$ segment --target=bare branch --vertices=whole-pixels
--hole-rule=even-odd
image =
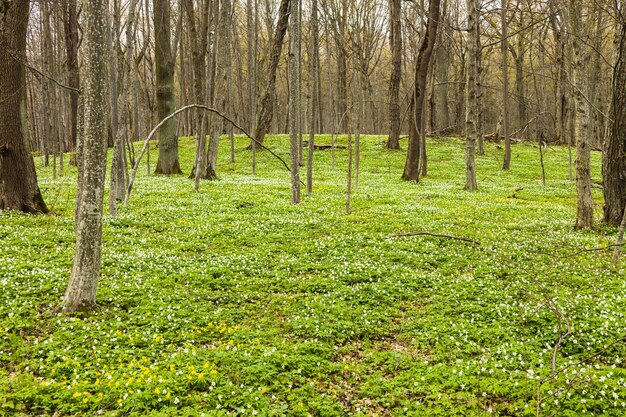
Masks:
[[[132,170],[124,204],[126,208],[132,189],[136,175],[141,159],[145,153],[149,145],[149,142],[163,124],[172,118],[185,111],[191,109],[200,109],[217,115],[230,123],[234,127],[242,132],[247,137],[257,144],[257,145],[266,150],[272,155],[282,162],[288,172],[292,172],[291,171],[287,163],[278,155],[259,141],[251,136],[248,132],[231,119],[216,109],[204,105],[196,104],[189,104],[177,110],[159,122],[152,130],[144,141],[142,149],[137,158],[134,166]]]
[[[436,233],[426,232],[412,232],[408,233],[396,233],[390,237],[398,237],[421,236],[430,236],[442,238],[455,240],[467,242],[472,243],[478,245],[482,245],[479,241],[469,238]]]

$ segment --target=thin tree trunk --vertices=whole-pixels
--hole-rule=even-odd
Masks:
[[[401,21],[402,15],[401,4],[401,0],[390,0],[390,39],[392,54],[392,69],[389,92],[389,116],[390,120],[389,131],[389,137],[387,143],[387,149],[400,149],[399,139],[401,130],[400,86],[402,75],[402,32]]]
[[[308,146],[307,171],[307,178],[306,191],[307,195],[312,194],[313,178],[313,168],[315,141],[315,136],[317,129],[317,118],[319,95],[318,97],[319,59],[319,45],[318,4],[318,0],[312,0],[311,9],[311,61],[310,65],[311,77],[311,103],[310,126],[310,130]]]
[[[508,0],[501,0],[501,16],[502,38],[501,52],[502,56],[502,69],[503,77],[502,100],[503,133],[505,145],[503,166],[503,170],[509,170],[511,162],[511,143],[509,121],[509,88],[508,65],[508,26],[507,22]]]
[[[300,85],[299,81],[300,59],[300,21],[298,17],[300,12],[300,0],[292,0],[291,5],[290,41],[289,64],[289,117],[291,168],[291,200],[292,204],[300,204],[300,180],[299,176],[300,164],[300,148],[299,144],[300,136],[300,113],[301,109],[300,100]]]
[[[110,67],[111,101],[111,117],[110,129],[113,136],[114,142],[113,156],[111,166],[111,175],[109,195],[109,211],[111,216],[115,217],[117,213],[117,201],[123,201],[125,196],[126,180],[124,149],[124,134],[119,129],[118,88],[118,81],[117,74],[119,70],[118,49],[119,51],[119,32],[121,24],[121,14],[119,0],[114,0],[113,24],[112,28],[109,32],[109,48],[111,52],[112,63]]]
[[[61,6],[63,10],[64,34],[66,49],[66,62],[68,81],[68,86],[74,89],[78,89],[80,85],[80,81],[78,59],[79,33],[77,0],[61,0]],[[73,90],[69,92],[70,98],[70,140],[66,144],[66,149],[71,152],[75,150],[77,145],[78,123],[78,112],[79,96],[77,91]],[[75,159],[69,163],[76,163]]]
[[[476,175],[475,156],[477,129],[477,116],[476,111],[477,107],[478,61],[478,46],[479,26],[478,22],[479,0],[467,0],[468,14],[468,45],[466,94],[466,180],[465,189],[472,191],[477,189]]]

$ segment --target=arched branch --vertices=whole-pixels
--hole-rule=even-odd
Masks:
[[[144,141],[143,147],[137,158],[132,170],[126,195],[124,202],[125,207],[127,206],[134,183],[135,178],[139,167],[140,162],[148,147],[149,143],[160,127],[170,119],[187,110],[192,109],[200,109],[217,115],[230,123],[234,127],[242,132],[247,137],[282,162],[288,172],[292,172],[291,171],[287,163],[278,155],[259,141],[253,137],[244,129],[231,119],[217,110],[205,105],[195,104],[191,104],[180,108],[159,122],[152,130]]]

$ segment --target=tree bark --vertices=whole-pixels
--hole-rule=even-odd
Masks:
[[[605,204],[604,209],[604,222],[617,227],[624,216],[624,208],[626,204],[626,22],[621,22],[618,40],[617,57],[613,75],[612,86],[613,91],[610,116],[611,122],[607,144],[603,159],[603,179]]]
[[[48,210],[38,186],[34,163],[27,137],[27,132],[25,68],[20,61],[26,61],[26,38],[29,14],[29,0],[15,0],[10,2],[5,10],[0,29],[0,190],[0,210],[16,210],[31,213],[47,213]]]
[[[402,75],[402,32],[401,21],[402,15],[401,4],[401,0],[390,0],[390,39],[392,55],[392,71],[390,80],[389,97],[389,137],[387,143],[387,148],[396,150],[400,149],[399,139],[401,130],[400,86]]]
[[[440,13],[440,0],[430,0],[429,7],[427,29],[424,35],[418,54],[415,67],[415,84],[413,98],[413,111],[411,123],[415,126],[414,134],[409,136],[409,144],[407,152],[407,157],[402,178],[407,181],[419,181],[419,172],[420,153],[423,149],[419,132],[423,130],[424,106],[426,91],[426,85],[431,58],[436,40]]]
[[[575,123],[576,139],[576,179],[577,201],[577,212],[575,230],[593,227],[593,214],[594,209],[591,184],[590,147],[590,131],[589,127],[590,110],[588,101],[584,96],[583,88],[586,84],[585,80],[588,75],[585,70],[585,66],[587,58],[586,48],[582,42],[583,30],[581,20],[582,7],[578,0],[570,0],[570,16],[572,49],[574,54],[573,73],[573,84],[576,103]]]
[[[82,51],[84,71],[82,95],[84,99],[84,121],[82,145],[82,155],[80,159],[78,184],[79,190],[76,206],[76,249],[70,281],[63,302],[64,311],[89,311],[96,307],[96,294],[101,265],[103,205],[106,167],[106,136],[102,134],[107,128],[108,101],[105,81],[107,77],[107,34],[108,20],[107,16],[108,4],[107,0],[91,0],[83,4],[84,28],[83,53]]]
[[[509,170],[511,161],[511,145],[509,123],[509,89],[508,66],[508,29],[507,20],[508,0],[501,0],[501,16],[502,38],[501,52],[502,56],[502,69],[503,77],[502,100],[502,106],[503,134],[505,144],[503,166],[503,170]]]
[[[68,82],[68,86],[74,89],[78,89],[80,85],[80,80],[78,60],[79,33],[78,20],[78,11],[77,0],[61,0],[61,4],[63,11],[64,34],[66,51],[66,63]],[[69,91],[70,99],[70,138],[65,144],[66,149],[71,152],[75,150],[77,145],[78,129],[78,115],[79,95],[77,91],[73,90]]]
[[[307,163],[307,175],[306,192],[308,196],[312,193],[313,181],[313,168],[315,141],[315,134],[317,133],[318,117],[318,104],[319,98],[318,94],[319,62],[319,42],[318,5],[318,0],[312,0],[311,9],[311,61],[310,65],[311,81],[311,103],[310,126]]]
[[[300,64],[300,0],[292,0],[290,13],[292,17],[290,23],[289,80],[289,116],[291,171],[291,204],[300,204],[300,179],[299,175],[300,167],[300,119],[301,104],[300,101],[300,82],[299,78]]]
[[[167,117],[174,110],[174,92],[173,87],[175,63],[171,48],[170,13],[171,4],[169,0],[154,0],[155,59],[156,77],[156,95],[157,117],[160,121]],[[182,173],[179,163],[178,154],[178,143],[176,121],[172,119],[161,128],[158,134],[159,152],[155,173],[169,175]]]
[[[478,48],[479,26],[478,22],[479,18],[479,0],[467,0],[468,16],[468,51],[466,75],[466,130],[466,180],[465,189],[472,191],[477,189],[475,158],[475,154],[477,130],[477,116],[476,112],[477,106],[478,62]]]
[[[263,143],[265,136],[269,130],[272,121],[274,110],[274,104],[276,92],[276,73],[280,60],[284,39],[287,29],[289,17],[290,0],[281,0],[279,12],[278,23],[275,30],[270,56],[270,62],[267,85],[264,95],[261,101],[261,108],[258,115],[254,137],[258,142]]]
[[[220,2],[218,31],[217,40],[217,46],[215,53],[217,60],[215,86],[215,99],[219,110],[227,113],[231,99],[228,92],[228,79],[231,72],[231,35],[230,37],[232,7],[231,0],[221,0]],[[207,156],[207,169],[206,178],[210,180],[217,180],[217,161],[219,146],[220,134],[224,132],[224,123],[220,119],[219,122],[213,121],[213,128],[210,140]]]

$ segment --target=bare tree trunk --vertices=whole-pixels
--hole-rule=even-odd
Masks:
[[[466,179],[465,190],[477,190],[475,158],[475,153],[477,130],[477,116],[476,112],[477,106],[478,62],[478,54],[479,18],[478,14],[479,10],[479,0],[467,0],[468,16],[468,48],[467,67],[466,71],[467,75],[466,90]]]
[[[578,0],[570,0],[570,6],[571,38],[574,57],[573,70],[573,86],[575,90],[576,108],[576,179],[577,201],[577,212],[575,229],[591,228],[593,224],[594,207],[593,203],[591,183],[590,150],[590,133],[589,126],[590,108],[583,91],[587,75],[584,66],[587,59],[586,48],[582,45],[583,28],[580,20],[582,11],[582,7]]]
[[[216,103],[220,97],[218,110],[227,111],[229,100],[227,92],[227,85],[228,75],[230,71],[230,41],[231,13],[231,0],[221,0],[221,6],[219,13],[218,33],[215,51],[217,62],[215,77],[215,89],[214,91]],[[219,124],[214,121],[207,157],[207,171],[206,178],[210,180],[217,180],[217,160],[220,135],[223,131],[221,119]]]
[[[621,22],[618,40],[617,58],[614,70],[612,84],[612,99],[610,117],[612,121],[610,125],[609,134],[605,152],[603,156],[603,179],[605,204],[604,209],[604,223],[616,226],[624,222],[624,207],[626,207],[626,22]]]
[[[300,19],[298,18],[300,13],[300,0],[292,0],[290,14],[292,15],[290,26],[289,78],[289,105],[290,137],[291,173],[292,184],[291,185],[291,200],[292,204],[300,204],[300,179],[299,175],[300,165],[300,110],[301,112],[299,75],[300,67]]]
[[[387,144],[387,149],[400,149],[399,139],[401,130],[400,86],[402,75],[402,32],[401,21],[402,15],[401,4],[401,0],[390,0],[390,39],[392,54],[392,72],[390,81],[389,96],[389,116],[390,120],[389,133]]]
[[[557,5],[554,0],[551,0],[549,5],[550,9],[550,23],[554,38],[556,53],[556,62],[558,74],[558,80],[555,85],[556,91],[556,137],[559,143],[568,143],[566,122],[568,118],[567,113],[568,104],[567,99],[567,88],[566,55],[566,44],[563,38],[563,33],[562,26],[559,26],[559,20],[556,13]]]
[[[119,0],[113,0],[114,9],[112,30],[109,31],[109,48],[111,52],[110,80],[111,88],[111,92],[110,97],[111,101],[110,128],[114,140],[113,155],[111,166],[111,175],[109,195],[109,211],[112,217],[117,215],[117,201],[123,201],[125,196],[126,180],[124,148],[124,133],[119,129],[118,88],[118,80],[117,75],[119,71],[119,67],[118,52],[120,47],[119,42],[119,33],[121,25],[121,13]]]
[[[440,0],[430,0],[429,5],[427,27],[417,56],[415,68],[415,82],[413,98],[413,111],[411,124],[414,126],[414,134],[409,136],[409,144],[407,152],[407,157],[402,178],[407,181],[419,181],[420,169],[419,171],[420,154],[423,149],[419,132],[423,132],[424,108],[427,79],[432,55],[437,35],[440,12]]]
[[[337,86],[338,112],[340,119],[341,128],[344,132],[348,132],[348,118],[343,116],[349,112],[348,105],[348,36],[348,29],[347,25],[349,4],[347,0],[341,0],[341,11],[337,10],[334,17],[338,19],[335,30],[335,39],[337,58],[336,57],[337,71]]]
[[[63,10],[64,35],[66,46],[66,63],[68,79],[68,86],[78,90],[80,83],[78,60],[79,35],[78,18],[78,11],[77,0],[61,0],[61,6]],[[78,125],[78,112],[79,96],[77,91],[73,90],[70,93],[70,141],[66,143],[66,149],[71,152],[74,151],[77,145]],[[69,161],[74,163],[77,161]]]
[[[83,4],[84,28],[83,53],[82,54],[85,71],[82,92],[85,101],[84,120],[84,138],[82,142],[82,157],[80,161],[78,186],[82,191],[78,193],[76,208],[77,233],[76,248],[71,276],[63,302],[64,311],[90,311],[96,306],[96,294],[101,265],[103,205],[106,167],[106,137],[102,133],[106,131],[106,116],[108,112],[106,83],[101,82],[107,78],[107,33],[108,21],[107,16],[108,2],[104,0],[92,0]]]
[[[35,167],[27,137],[28,124],[26,115],[25,70],[19,60],[25,61],[26,40],[29,12],[29,0],[13,0],[5,10],[0,29],[0,189],[0,210],[15,210],[32,213],[44,213],[48,211],[38,186]]]
[[[502,56],[502,67],[503,77],[502,100],[503,104],[502,106],[503,132],[505,145],[503,166],[503,170],[509,170],[511,161],[511,144],[509,122],[509,88],[508,65],[508,27],[507,20],[508,0],[501,0],[501,16],[502,38],[501,52]]]
[[[156,75],[156,90],[157,118],[161,120],[167,117],[174,110],[174,96],[173,89],[175,58],[172,53],[170,30],[170,14],[171,4],[169,0],[154,0],[155,59]],[[159,153],[155,173],[169,175],[182,173],[179,163],[178,154],[178,143],[176,121],[171,118],[160,130],[158,135]]]
[[[318,104],[319,98],[318,93],[319,45],[318,4],[318,0],[312,0],[311,9],[311,61],[310,65],[311,81],[311,103],[310,126],[310,130],[308,146],[307,171],[307,177],[306,192],[308,196],[312,193],[313,179],[313,168],[315,140],[315,135],[317,131],[318,119]]]
[[[187,17],[187,24],[192,64],[193,95],[195,103],[203,103],[208,92],[207,82],[206,57],[208,45],[209,27],[209,18],[212,0],[205,0],[199,4],[199,16],[196,17],[194,1],[190,0],[184,0],[185,13]],[[195,122],[192,127],[196,143],[196,147],[194,167],[190,176],[195,179],[195,184],[194,188],[198,189],[200,178],[206,178],[205,174],[206,168],[206,146],[207,116],[202,112],[196,111]],[[213,0],[219,5],[219,0]]]
[[[270,127],[273,116],[276,91],[276,74],[280,59],[284,39],[288,24],[289,14],[290,0],[281,0],[278,21],[273,38],[273,42],[270,55],[270,62],[267,86],[261,102],[261,108],[258,115],[255,133],[254,136],[261,144]]]

